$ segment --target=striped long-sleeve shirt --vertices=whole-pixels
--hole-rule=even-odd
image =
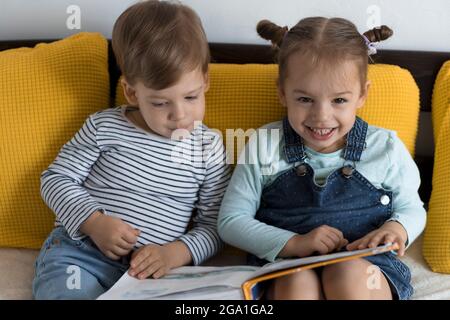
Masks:
[[[97,211],[119,218],[141,231],[135,248],[148,244],[162,244],[178,240],[182,241],[190,250],[194,265],[199,264],[216,253],[222,244],[217,232],[216,226],[219,207],[230,177],[230,168],[225,162],[225,154],[221,137],[203,125],[197,126],[188,137],[177,141],[146,132],[132,124],[124,115],[124,106],[98,112],[90,116],[72,139],[63,146],[55,160],[41,176],[41,193],[44,200],[56,215],[56,225],[64,227],[75,241],[86,236],[79,230],[82,223],[93,213]],[[188,227],[193,213],[192,226]]]

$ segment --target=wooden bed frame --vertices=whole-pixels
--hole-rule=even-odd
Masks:
[[[431,99],[434,82],[441,66],[445,61],[450,60],[450,52],[405,51],[401,50],[379,50],[373,59],[375,63],[393,64],[409,70],[413,76],[420,90],[421,112],[418,135],[416,143],[416,153],[415,160],[420,170],[422,182],[419,192],[422,199],[426,204],[430,199],[433,164],[433,135],[431,123]],[[217,63],[234,63],[238,64],[253,63],[269,64],[275,62],[274,53],[271,47],[267,45],[234,44],[218,43],[210,43],[212,62]],[[116,85],[120,75],[120,71],[117,66],[111,46],[109,41],[109,58],[110,90],[112,102],[115,96]],[[0,41],[0,51],[10,49],[21,47],[32,47],[41,42],[49,43],[58,39],[49,39],[45,40],[34,40]]]

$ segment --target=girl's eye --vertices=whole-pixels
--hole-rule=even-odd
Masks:
[[[297,98],[297,101],[301,103],[311,103],[312,101],[312,99],[307,97],[301,97]]]
[[[337,98],[333,100],[333,103],[338,104],[343,104],[347,102],[347,100],[343,98]]]
[[[197,96],[188,96],[184,98],[187,100],[192,100],[190,101],[195,100],[199,97]]]

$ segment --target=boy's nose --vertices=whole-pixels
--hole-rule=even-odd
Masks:
[[[170,119],[176,121],[177,121],[181,120],[185,118],[185,111],[183,106],[181,105],[174,105],[173,109],[171,110]]]

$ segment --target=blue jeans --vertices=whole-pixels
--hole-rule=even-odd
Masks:
[[[105,256],[97,247],[89,237],[76,241],[71,239],[63,227],[57,227],[50,234],[44,243],[35,263],[35,276],[33,282],[33,295],[35,299],[95,299],[111,287],[126,271],[129,267],[129,258],[125,257],[117,261],[111,259]]]

